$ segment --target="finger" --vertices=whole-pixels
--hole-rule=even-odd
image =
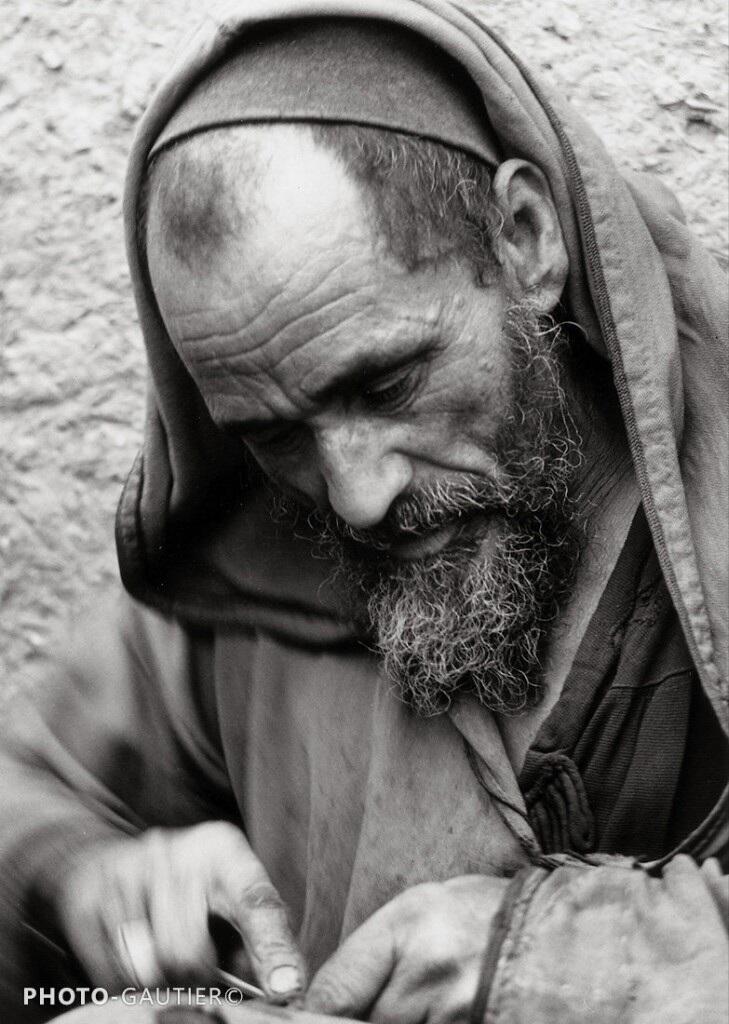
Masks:
[[[701,907],[707,896],[705,878],[696,862],[687,855],[679,854],[667,863],[663,872],[663,882],[665,890],[671,898],[675,917],[679,914],[686,920],[694,920],[697,912],[697,908]]]
[[[711,892],[725,928],[729,927],[729,877],[722,873],[722,869],[717,859],[712,858],[704,862],[701,869],[706,884]]]
[[[117,928],[116,941],[119,959],[128,980],[139,989],[150,988],[163,981],[163,976],[157,955],[151,925],[145,917],[123,921]]]
[[[157,958],[166,980],[191,983],[211,980],[216,957],[208,926],[208,912],[205,885],[189,859],[175,856],[174,843],[162,832],[150,837],[149,862],[149,914]]]
[[[305,966],[289,926],[287,912],[277,892],[268,881],[258,881],[252,883],[238,901],[236,907],[236,923],[241,933],[254,973],[267,995],[276,1001],[290,999],[301,994],[305,985]]]
[[[166,980],[183,983],[201,982],[212,980],[212,972],[216,959],[214,947],[208,930],[208,910],[204,887],[195,880],[185,883],[182,878],[162,878],[151,893],[150,906],[150,917],[157,958]]]
[[[146,919],[146,905],[140,894],[133,860],[126,845],[119,845],[98,855],[92,862],[81,865],[72,880],[72,885],[66,895],[64,922],[67,936],[76,955],[85,968],[91,981],[114,992],[136,981],[127,952],[120,944],[119,928],[124,922]]]
[[[116,975],[121,986],[132,984],[139,988],[156,986],[163,983],[164,977],[155,949],[148,913],[148,886],[147,863],[138,839],[117,851],[112,851],[100,862],[102,881],[103,919],[107,948],[113,952]]]
[[[429,977],[424,977],[415,985],[413,977],[401,976],[397,967],[377,1001],[368,1009],[367,1020],[374,1024],[421,1024],[426,1021],[430,1024],[451,1024],[469,1019],[469,1012],[473,1003],[478,979],[473,980],[467,977],[448,979],[446,984],[434,973]]]
[[[234,858],[226,857],[224,864],[218,866],[209,904],[210,910],[228,920],[240,931],[257,980],[269,998],[275,1001],[287,1001],[301,994],[305,986],[306,976],[305,964],[290,928],[286,908],[262,866],[244,841],[238,847]]]
[[[243,945],[242,939],[239,931],[226,920],[215,914],[211,914],[208,919],[208,926],[215,950],[215,958],[218,965],[232,974],[252,983],[256,981],[250,959]]]
[[[112,991],[122,980],[117,953],[103,920],[96,879],[87,877],[74,886],[64,910],[64,930],[67,941],[92,984]]]
[[[362,1016],[375,1004],[380,994],[387,985],[396,965],[395,941],[386,908],[381,909],[353,933],[323,966],[315,976],[306,995],[304,1005],[307,1010],[327,1014],[340,1014],[346,1016]]]
[[[247,981],[255,982],[256,978],[253,969],[250,958],[241,942],[239,937],[239,946],[230,952],[227,959],[227,968],[232,974]],[[226,963],[220,965],[225,967]]]

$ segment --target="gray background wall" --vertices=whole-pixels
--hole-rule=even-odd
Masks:
[[[141,436],[144,384],[143,358],[123,255],[120,200],[125,159],[135,122],[174,45],[207,6],[195,0],[0,0],[0,619],[0,711],[11,693],[37,685],[61,625],[69,616],[83,623],[83,606],[115,578],[113,518],[119,490]],[[725,0],[494,0],[473,4],[531,66],[566,92],[591,120],[621,164],[657,173],[679,193],[692,223],[707,245],[727,262],[727,22]]]

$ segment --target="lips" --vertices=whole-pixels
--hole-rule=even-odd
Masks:
[[[390,544],[386,554],[391,558],[405,560],[417,560],[436,554],[449,547],[479,548],[492,537],[496,514],[485,511],[478,514],[473,513],[453,519],[434,529],[416,534],[403,533]]]
[[[410,537],[394,543],[390,550],[390,554],[397,558],[408,560],[419,559],[438,552],[448,545],[458,531],[461,524],[457,522],[452,522],[421,536]]]
[[[382,560],[417,560],[436,554],[445,548],[462,542],[470,547],[489,533],[492,520],[501,510],[485,505],[481,507],[468,507],[461,510],[450,510],[450,514],[444,510],[439,516],[431,508],[429,516],[402,515],[402,509],[398,510],[400,514],[389,517],[389,521],[371,530],[359,530],[336,523],[336,532],[340,541],[353,559],[378,562]]]

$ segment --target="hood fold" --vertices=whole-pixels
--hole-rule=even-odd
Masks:
[[[727,288],[719,267],[691,237],[678,204],[660,183],[646,176],[619,173],[600,141],[575,111],[534,77],[508,48],[471,13],[437,0],[234,0],[208,16],[180,53],[141,121],[129,163],[125,199],[128,258],[150,366],[147,422],[143,449],[121,497],[117,522],[117,543],[123,583],[139,599],[198,621],[261,624],[313,643],[345,642],[354,635],[333,600],[323,595],[321,572],[307,567],[303,549],[289,550],[281,531],[272,539],[258,491],[247,480],[242,448],[215,428],[200,396],[168,338],[154,300],[138,230],[140,192],[149,153],[174,112],[207,71],[232,51],[247,32],[273,20],[323,16],[382,19],[411,29],[454,58],[474,81],[505,158],[520,157],[539,165],[549,180],[571,262],[564,302],[591,346],[610,361],[645,511],[662,569],[702,685],[725,731],[729,732],[727,676],[727,525],[729,521],[727,467]],[[184,585],[180,571],[181,536],[195,553],[186,563]],[[233,550],[239,562],[235,573],[225,566]],[[267,555],[262,563],[260,537],[266,537]],[[287,558],[296,559],[296,573],[287,568]]]

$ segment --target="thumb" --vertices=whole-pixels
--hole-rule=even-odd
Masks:
[[[306,984],[306,966],[290,927],[286,907],[263,867],[243,839],[218,860],[213,873],[214,881],[209,898],[209,909],[232,924],[242,937],[246,953],[256,978],[270,1000],[277,1002],[290,1000],[300,995]]]
[[[395,966],[395,943],[386,915],[380,910],[355,931],[320,969],[312,981],[306,994],[304,1008],[313,1012],[361,1017],[373,1004],[386,984]]]

